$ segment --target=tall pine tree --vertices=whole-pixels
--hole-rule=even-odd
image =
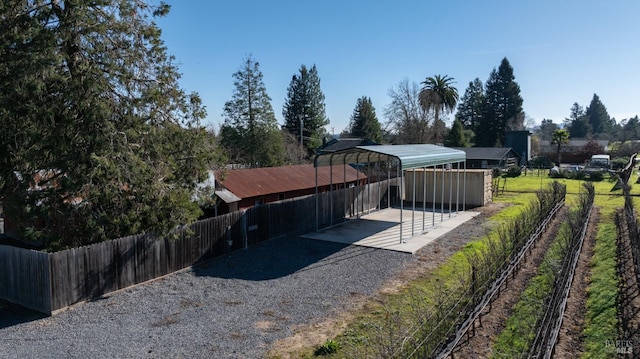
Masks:
[[[320,79],[315,65],[309,70],[302,64],[298,74],[293,76],[287,91],[287,97],[283,106],[284,126],[288,131],[298,138],[300,138],[302,127],[302,142],[305,148],[311,153],[321,144],[326,131],[324,126],[329,125],[329,120],[326,116],[325,105],[325,98],[320,86]]]
[[[5,214],[17,225],[16,234],[54,250],[142,232],[166,232],[198,217],[200,211],[191,198],[198,182],[206,178],[206,169],[213,153],[206,130],[198,122],[206,115],[198,95],[185,93],[178,84],[179,74],[172,57],[168,56],[153,18],[168,14],[169,6],[163,3],[153,5],[143,0],[59,1],[9,1],[0,2],[0,182]]]
[[[382,135],[381,126],[377,118],[374,107],[370,98],[365,96],[357,99],[357,103],[351,118],[349,135],[356,137],[370,140],[379,144],[382,140]]]
[[[604,105],[600,100],[597,94],[594,94],[589,106],[588,107],[585,112],[594,135],[607,135],[611,134],[615,121],[611,119]]]
[[[565,119],[565,126],[570,134],[571,138],[586,138],[591,137],[592,133],[592,127],[589,121],[589,119],[586,115],[583,107],[576,102],[572,106],[570,110],[570,117]]]
[[[483,85],[480,79],[476,78],[473,82],[469,82],[468,86],[458,105],[455,118],[459,120],[465,129],[470,129],[475,131],[477,127],[481,122],[483,112],[484,100],[484,90]]]
[[[520,87],[515,81],[515,77],[513,73],[513,69],[507,59],[504,57],[497,71],[493,69],[485,85],[485,97],[484,108],[481,123],[476,130],[476,145],[482,147],[488,147],[501,146],[505,143],[506,132],[510,130],[519,130],[523,128],[524,118],[524,112],[522,106],[523,100],[520,94]]]
[[[267,167],[280,165],[283,161],[283,142],[274,113],[269,95],[263,82],[263,76],[258,63],[249,55],[244,61],[240,70],[233,74],[235,88],[232,99],[225,103],[223,115],[224,122],[221,128],[221,144],[228,152],[232,161],[238,163],[248,163],[252,167]]]

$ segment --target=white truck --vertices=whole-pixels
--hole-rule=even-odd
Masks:
[[[600,154],[594,154],[588,162],[585,168],[585,172],[608,172],[611,168],[611,164],[610,155]]]

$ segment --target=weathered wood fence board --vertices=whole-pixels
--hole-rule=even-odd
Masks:
[[[0,245],[0,297],[20,304],[28,308],[40,311],[47,313],[51,311],[49,257],[47,253],[8,246]]]
[[[93,298],[174,272],[231,251],[241,249],[268,239],[315,230],[316,195],[310,195],[269,204],[196,222],[177,232],[175,238],[157,238],[150,235],[136,235],[53,253],[41,252],[0,245],[0,297],[47,314],[75,303]],[[349,217],[380,207],[386,200],[390,185],[387,181],[373,184],[318,194],[319,224],[323,226],[339,223]]]

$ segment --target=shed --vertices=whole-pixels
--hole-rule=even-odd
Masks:
[[[314,194],[317,186],[320,192],[330,191],[332,185],[335,190],[347,186],[355,186],[357,181],[366,181],[366,176],[359,174],[356,169],[349,167],[343,171],[341,166],[330,179],[331,167],[323,168],[317,175],[312,164],[299,165],[245,169],[229,170],[223,175],[216,176],[217,180],[215,195],[223,202],[227,208],[220,208],[218,214],[251,207],[291,198]]]

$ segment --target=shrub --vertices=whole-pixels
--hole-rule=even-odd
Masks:
[[[603,180],[604,179],[604,175],[603,172],[592,172],[591,174],[590,172],[589,179],[592,181],[598,181],[598,182]]]
[[[543,168],[548,169],[552,167],[553,167],[553,163],[548,157],[542,156],[538,156],[530,161],[529,160],[528,167],[535,168]]]
[[[339,344],[336,341],[332,340],[327,340],[325,343],[317,347],[313,354],[316,356],[320,356],[332,354],[337,352],[339,348]]]
[[[513,166],[508,168],[506,173],[505,176],[508,177],[519,177],[522,173],[521,168],[517,166]]]

